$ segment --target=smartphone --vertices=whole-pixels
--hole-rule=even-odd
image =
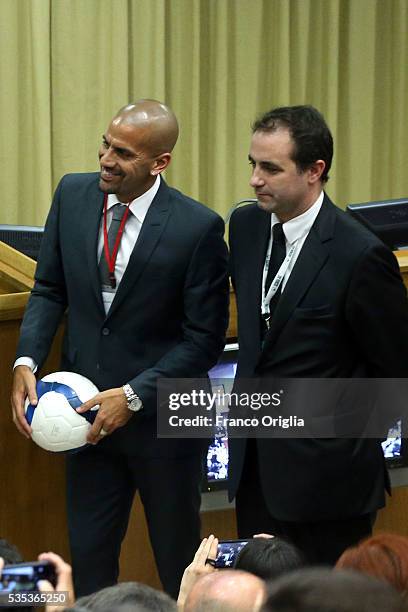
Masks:
[[[27,591],[38,591],[38,584],[39,580],[48,580],[55,588],[56,584],[56,574],[54,565],[47,561],[43,562],[31,562],[12,565],[5,565],[1,574],[0,589],[0,593],[8,593],[22,590]]]
[[[231,540],[227,541],[219,541],[215,565],[216,568],[229,568],[233,566],[235,561],[238,554],[244,547],[248,542],[248,540]]]

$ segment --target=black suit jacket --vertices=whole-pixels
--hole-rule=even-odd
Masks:
[[[67,308],[67,324],[63,347],[61,368],[79,373],[89,378],[102,390],[129,383],[143,401],[143,409],[124,427],[102,442],[130,453],[158,456],[186,454],[199,447],[200,441],[156,440],[156,382],[158,377],[203,377],[216,362],[223,348],[228,316],[227,250],[223,238],[223,223],[220,217],[201,204],[168,187],[163,180],[147,214],[137,241],[109,312],[105,315],[97,266],[97,243],[103,206],[103,194],[98,187],[99,173],[66,175],[58,185],[47,221],[35,277],[35,283],[23,321],[17,356],[29,355],[41,366],[47,355],[59,322]]]
[[[368,377],[408,377],[408,305],[406,293],[395,257],[374,235],[332,204],[326,195],[321,210],[306,240],[275,310],[271,328],[261,349],[260,321],[262,271],[270,229],[270,216],[253,204],[237,210],[230,221],[231,274],[236,291],[238,313],[239,359],[237,376],[335,378]],[[299,521],[345,518],[373,511],[384,505],[384,490],[387,480],[381,446],[377,440],[316,439],[258,439],[257,444],[262,485],[270,512],[276,519]],[[235,495],[239,483],[245,452],[245,440],[231,440],[230,497]]]

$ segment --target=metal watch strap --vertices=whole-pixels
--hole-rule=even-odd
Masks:
[[[125,384],[122,388],[125,394],[129,409],[133,411],[137,411],[141,409],[142,407],[142,403],[140,397],[135,393],[133,389],[129,384]]]

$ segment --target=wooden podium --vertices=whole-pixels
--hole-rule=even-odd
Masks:
[[[398,261],[400,269],[403,279],[405,285],[408,289],[408,250],[403,250],[395,252],[394,253]]]
[[[22,316],[33,282],[35,262],[6,245],[0,242],[0,443],[0,470],[2,474],[0,502],[0,537],[5,538],[19,547],[25,559],[34,560],[40,552],[51,550],[69,560],[65,499],[64,456],[44,451],[18,433],[11,419],[10,395],[12,375],[12,369]],[[121,580],[136,580],[155,586],[160,586],[147,533],[147,529],[142,507],[137,496],[134,505],[128,531],[121,553]],[[399,532],[408,535],[408,528],[405,524],[405,508],[408,501],[408,487],[400,487],[388,504],[387,509],[381,512],[377,524],[380,528]],[[203,535],[214,533],[223,540],[235,537],[234,513],[232,509],[202,513]],[[42,373],[58,371],[61,336],[60,330]],[[408,250],[397,254],[405,283],[408,287]],[[231,317],[229,337],[236,337],[236,313],[234,297],[231,293]]]
[[[60,551],[65,555],[67,554],[64,501],[63,457],[59,455],[50,455],[19,434],[11,419],[10,395],[13,365],[21,321],[33,282],[35,262],[0,241],[0,407],[0,467],[1,473],[0,536],[16,544],[27,559],[35,559],[38,553],[48,550]],[[55,348],[48,362],[56,362],[56,353]]]

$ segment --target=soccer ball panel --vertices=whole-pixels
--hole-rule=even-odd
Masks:
[[[98,388],[88,379],[82,375],[71,372],[57,372],[46,375],[41,379],[45,382],[58,382],[67,385],[75,390],[82,403],[87,401],[99,393]]]
[[[39,399],[38,405],[34,409],[31,425],[33,431],[32,438],[43,449],[56,452],[77,449],[87,444],[86,437],[91,426],[84,416],[77,413],[63,394],[55,391],[46,391]],[[82,403],[95,396],[99,391],[93,383],[81,375],[70,372],[57,372],[46,376],[41,379],[45,382],[55,382],[71,387]],[[29,405],[27,398],[25,408],[26,412]],[[93,410],[97,410],[100,406],[96,406]]]

